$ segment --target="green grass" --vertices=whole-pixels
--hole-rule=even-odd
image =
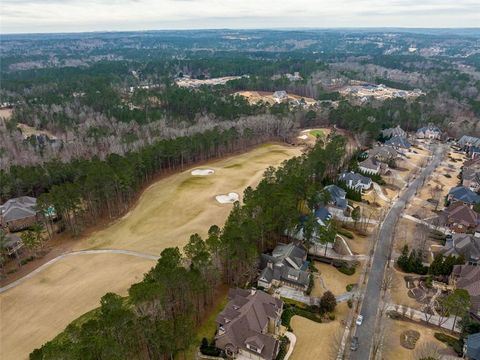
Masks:
[[[325,135],[323,131],[318,129],[314,130],[312,130],[308,133],[311,135],[315,137],[321,137],[321,138],[325,137]]]

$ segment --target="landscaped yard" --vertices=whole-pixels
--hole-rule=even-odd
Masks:
[[[350,276],[343,274],[333,266],[325,263],[315,262],[315,266],[319,272],[316,274],[315,283],[314,287],[312,291],[312,296],[321,296],[325,291],[330,290],[333,294],[337,296],[347,292],[346,286],[350,284],[354,284],[358,283],[360,277],[361,269],[361,265],[357,266],[356,273]]]
[[[345,325],[341,322],[347,320],[349,308],[346,303],[338,304],[335,312],[336,316],[335,320],[325,323],[318,323],[299,316],[294,316],[291,321],[293,331],[297,338],[296,346],[290,359],[295,360],[314,360],[319,359],[326,360],[335,359],[337,355],[338,345],[344,330]]]
[[[438,331],[424,326],[420,324],[398,320],[386,319],[385,340],[382,354],[384,359],[393,360],[416,360],[418,352],[423,348],[432,346],[437,347],[442,354],[454,355],[453,351],[446,346],[446,345],[434,338],[434,333]],[[411,350],[406,348],[401,345],[400,340],[401,334],[409,330],[420,332],[420,337],[415,345],[415,349]]]

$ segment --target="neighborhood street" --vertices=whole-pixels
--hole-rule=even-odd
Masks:
[[[423,182],[441,162],[445,153],[448,149],[448,145],[440,144],[433,147],[433,159],[417,178],[410,182],[409,185],[399,197],[387,214],[380,228],[378,242],[376,246],[365,292],[360,313],[364,318],[363,324],[357,327],[355,333],[359,340],[359,347],[357,351],[351,353],[350,358],[354,360],[369,360],[375,336],[376,324],[376,318],[381,296],[381,286],[384,276],[385,268],[389,255],[396,223],[405,207],[406,203],[414,196],[417,190],[422,186]]]

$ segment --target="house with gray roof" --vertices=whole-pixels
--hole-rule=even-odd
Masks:
[[[2,226],[7,228],[11,231],[18,231],[27,228],[32,225],[37,221],[36,198],[26,196],[11,199],[2,205],[0,205],[0,223]]]
[[[472,334],[468,336],[467,336],[464,347],[464,358],[468,360],[480,360],[480,333],[475,333],[477,334]]]
[[[457,143],[462,149],[467,150],[472,146],[480,146],[480,138],[466,135],[465,135],[461,137]]]
[[[463,186],[459,186],[451,189],[450,190],[446,198],[450,201],[458,201],[470,206],[473,207],[473,205],[480,203],[480,195],[479,195],[468,188]]]
[[[345,172],[339,175],[339,180],[345,183],[348,187],[357,191],[364,191],[370,189],[372,185],[372,180],[369,178],[360,174],[352,172]]]
[[[343,215],[348,206],[348,202],[346,198],[346,191],[338,186],[331,184],[333,185],[328,185],[324,187],[324,191],[328,193],[330,198],[328,202],[328,209],[331,213]]]
[[[10,233],[6,234],[5,233],[6,240],[3,246],[8,256],[12,256],[13,255],[18,256],[18,254],[23,247],[24,245],[22,240],[18,235]],[[0,233],[4,231],[0,229]]]
[[[422,127],[418,129],[416,133],[416,137],[419,139],[435,139],[439,140],[441,137],[442,133],[440,129],[432,124],[427,125],[429,126]]]
[[[265,254],[261,254],[260,265],[261,272],[258,281],[258,286],[269,289],[273,286],[286,286],[303,291],[307,290],[310,282],[310,275],[307,258],[307,250],[300,246],[291,243],[289,244],[279,244],[273,251],[271,255]]]
[[[401,137],[405,137],[408,135],[407,134],[398,124],[397,126],[393,128],[388,128],[381,131],[382,135],[384,138]]]
[[[451,276],[450,281],[457,289],[463,289],[467,291],[470,296],[470,300],[471,304],[470,311],[475,317],[480,318],[480,266],[468,265],[455,265],[452,272]]]
[[[470,168],[463,168],[462,173],[462,184],[463,186],[468,188],[473,191],[476,192],[480,190],[480,170],[477,169],[473,167],[468,167]]]
[[[283,302],[279,299],[259,290],[230,289],[228,295],[228,302],[223,311],[218,315],[216,320],[217,326],[217,334],[215,337],[215,342],[216,346],[224,351],[229,359],[274,360],[277,356],[280,349],[280,343],[278,339],[281,327],[281,316],[283,309]]]
[[[381,164],[376,160],[374,158],[368,157],[368,158],[358,163],[359,170],[363,172],[363,173],[372,174],[379,174],[381,170]]]
[[[375,146],[367,151],[368,157],[374,159],[379,162],[384,163],[388,163],[391,161],[396,160],[399,155],[399,154],[393,147],[389,146]]]
[[[409,141],[408,141],[406,137],[396,136],[393,137],[389,139],[390,140],[385,141],[385,145],[390,146],[391,146],[395,149],[403,149],[407,150],[410,149],[411,145]]]
[[[465,260],[468,264],[476,265],[480,265],[480,237],[475,236],[470,234],[460,233],[447,236],[446,242],[444,246],[441,251],[445,257],[451,255],[458,257],[463,256]]]
[[[274,100],[278,103],[280,103],[288,100],[288,95],[286,91],[282,90],[280,91],[275,91],[272,96]]]

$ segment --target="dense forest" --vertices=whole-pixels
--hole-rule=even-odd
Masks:
[[[168,248],[163,251],[155,267],[145,274],[143,282],[131,285],[127,299],[111,293],[103,297],[99,308],[80,321],[72,323],[64,332],[31,354],[30,359],[109,359],[113,357],[121,359],[170,359],[174,356],[183,356],[194,340],[195,330],[213,301],[216,290],[221,283],[231,286],[247,286],[255,277],[257,260],[260,253],[271,249],[290,231],[298,226],[301,204],[305,202],[313,207],[318,203],[324,181],[334,176],[345,161],[345,138],[333,134],[326,145],[322,141],[304,155],[290,159],[277,169],[269,168],[256,189],[246,188],[244,195],[244,205],[235,204],[223,228],[213,225],[209,230],[207,239],[203,239],[197,234],[193,234],[182,252],[177,248]]]

